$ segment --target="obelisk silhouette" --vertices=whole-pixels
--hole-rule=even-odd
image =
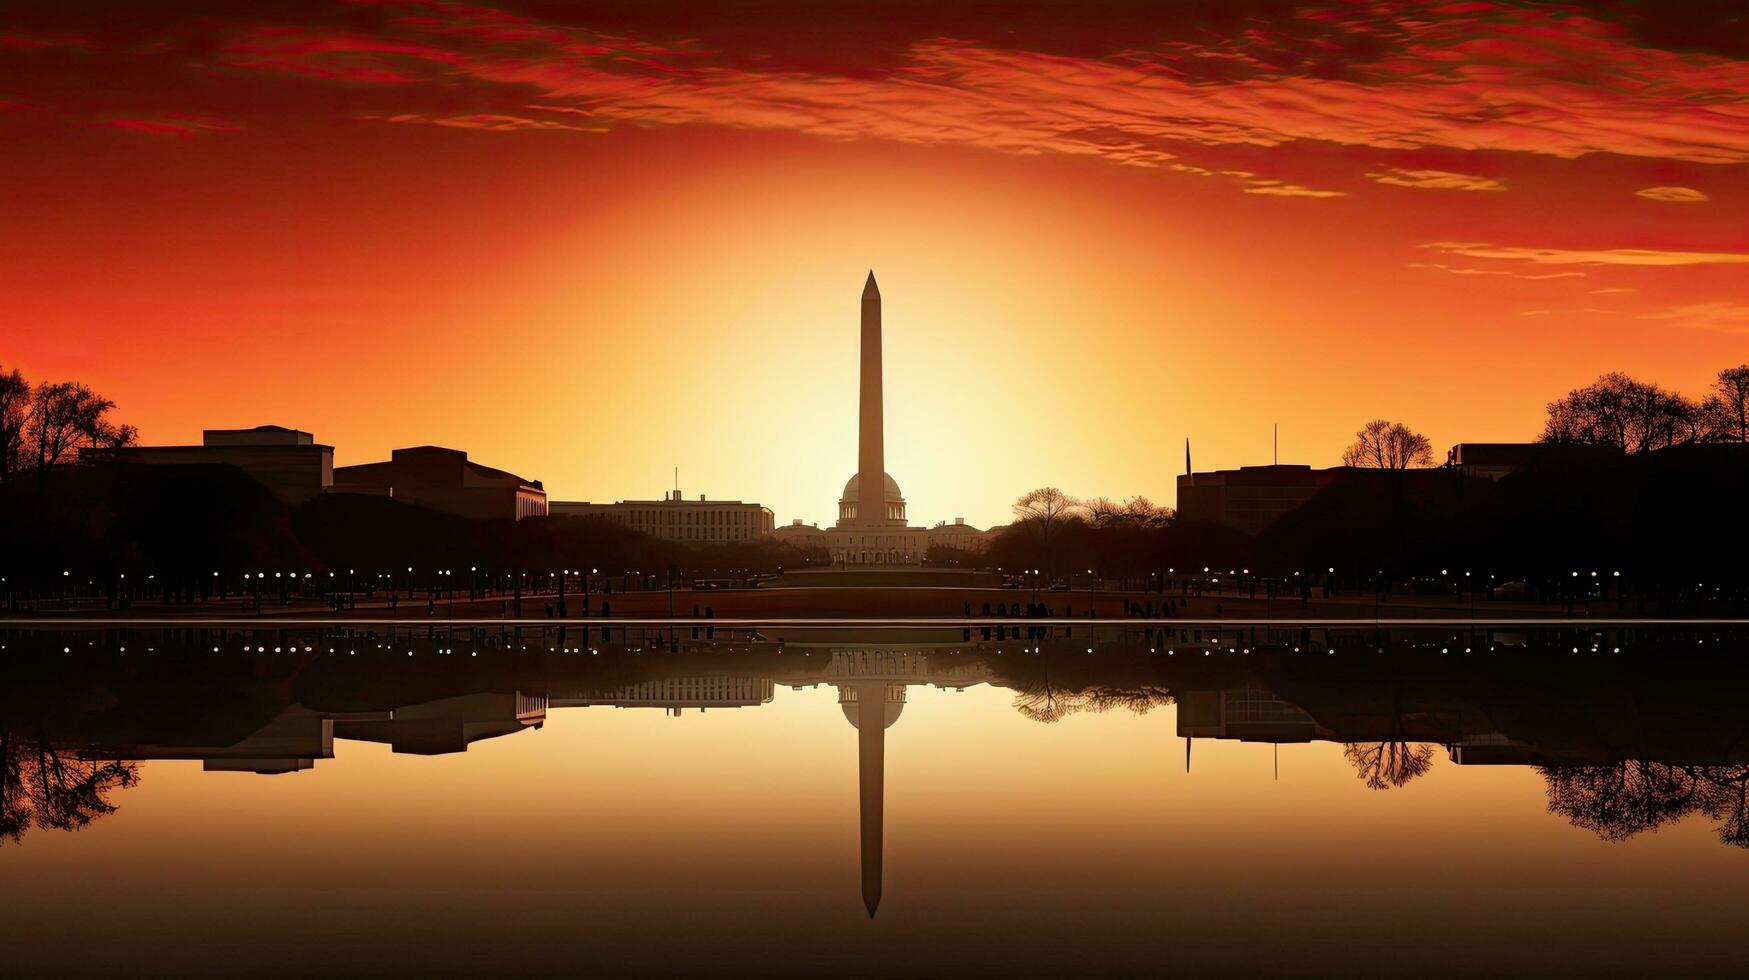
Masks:
[[[881,899],[884,834],[884,747],[886,720],[886,687],[881,684],[861,684],[856,686],[858,740],[862,895],[869,917],[873,919]]]
[[[861,299],[860,382],[857,523],[864,526],[880,526],[886,523],[882,373],[882,324],[881,297],[874,275],[870,270]]]

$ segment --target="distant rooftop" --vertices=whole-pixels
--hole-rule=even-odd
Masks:
[[[203,446],[284,445],[314,445],[314,439],[312,433],[276,425],[263,425],[244,429],[208,429],[203,431]]]

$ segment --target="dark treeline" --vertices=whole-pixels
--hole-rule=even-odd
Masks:
[[[1191,576],[1243,574],[1239,587],[1265,577],[1276,580],[1254,588],[1295,588],[1290,578],[1311,587],[1394,591],[1417,579],[1417,591],[1488,595],[1509,583],[1523,597],[1555,601],[1574,596],[1686,599],[1742,596],[1749,574],[1749,453],[1742,445],[1698,444],[1625,455],[1551,444],[1535,466],[1494,481],[1465,476],[1457,469],[1351,469],[1254,538],[1224,526],[1180,520],[1167,509],[1145,518],[1146,500],[1115,516],[1069,499],[1047,518],[1023,500],[1016,505],[1016,521],[999,532],[981,557],[932,550],[931,560],[986,564],[1022,574],[1038,567],[1047,583],[1085,576],[1142,589]]]
[[[1196,576],[1243,576],[1232,585],[1249,593],[1331,589],[1494,595],[1501,587],[1531,599],[1742,599],[1749,582],[1749,395],[1749,364],[1721,370],[1707,396],[1696,400],[1620,374],[1609,374],[1552,402],[1532,465],[1497,481],[1467,477],[1457,468],[1432,467],[1430,441],[1406,426],[1381,419],[1365,424],[1343,456],[1346,469],[1328,486],[1254,538],[1226,527],[1186,520],[1139,497],[1125,502],[1079,501],[1053,488],[1038,489],[1015,502],[1015,522],[997,533],[982,556],[934,550],[931,559],[965,565],[980,562],[1024,575],[1037,569],[1046,583],[1087,577],[1143,589]]]
[[[10,481],[0,487],[0,572],[9,594],[64,594],[73,580],[109,595],[126,583],[130,595],[198,599],[244,591],[243,576],[267,575],[267,589],[278,589],[276,577],[298,582],[308,574],[319,591],[494,591],[517,587],[539,588],[560,572],[593,572],[598,588],[646,588],[705,577],[739,578],[828,561],[825,557],[773,541],[694,548],[662,541],[604,521],[563,517],[479,522],[377,496],[334,494],[291,508],[232,466],[142,466],[111,464],[59,468],[39,480]]]
[[[1348,581],[1375,576],[1441,578],[1463,591],[1465,572],[1477,588],[1515,578],[1550,599],[1566,593],[1574,578],[1621,580],[1637,590],[1659,595],[1697,596],[1749,582],[1749,454],[1742,446],[1690,445],[1631,455],[1569,451],[1552,446],[1532,468],[1492,481],[1466,478],[1456,470],[1348,472],[1300,508],[1277,520],[1252,543],[1251,562],[1274,572],[1335,566]]]
[[[1088,576],[1138,590],[1161,588],[1165,577],[1199,571],[1203,565],[1234,569],[1249,563],[1252,539],[1238,531],[1212,523],[1180,520],[1171,508],[1159,506],[1140,496],[1116,504],[1103,498],[1082,502],[1054,488],[1042,488],[1018,500],[1014,509],[1016,520],[998,532],[981,555],[959,556],[942,549],[932,550],[930,560],[980,564],[1022,576],[1036,569],[1045,582]]]

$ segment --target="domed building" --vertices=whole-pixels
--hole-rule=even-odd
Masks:
[[[858,506],[860,499],[860,474],[855,474],[847,481],[839,503],[838,525],[854,524],[858,518]],[[884,520],[904,523],[906,519],[904,499],[897,483],[890,474],[884,474]]]

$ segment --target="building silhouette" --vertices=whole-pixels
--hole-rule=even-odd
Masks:
[[[1255,536],[1283,515],[1297,509],[1340,476],[1346,468],[1315,469],[1302,464],[1241,466],[1236,469],[1184,473],[1177,479],[1177,512],[1180,519],[1218,524]]]
[[[311,433],[275,425],[266,425],[243,429],[205,429],[200,446],[134,446],[115,448],[84,449],[81,453],[81,460],[141,465],[229,465],[241,470],[288,504],[297,505],[328,491],[334,481],[333,446],[315,443]]]
[[[333,470],[334,492],[382,494],[410,503],[476,520],[511,519],[546,516],[548,512],[546,493],[540,481],[532,480],[470,461],[465,452],[431,445],[394,450],[389,461],[338,467]]]
[[[737,500],[711,500],[701,493],[696,500],[685,499],[676,489],[659,500],[626,500],[613,503],[593,503],[586,501],[555,501],[549,504],[549,515],[599,518],[660,539],[698,545],[759,540],[772,534],[775,529],[773,511],[759,504]]]

